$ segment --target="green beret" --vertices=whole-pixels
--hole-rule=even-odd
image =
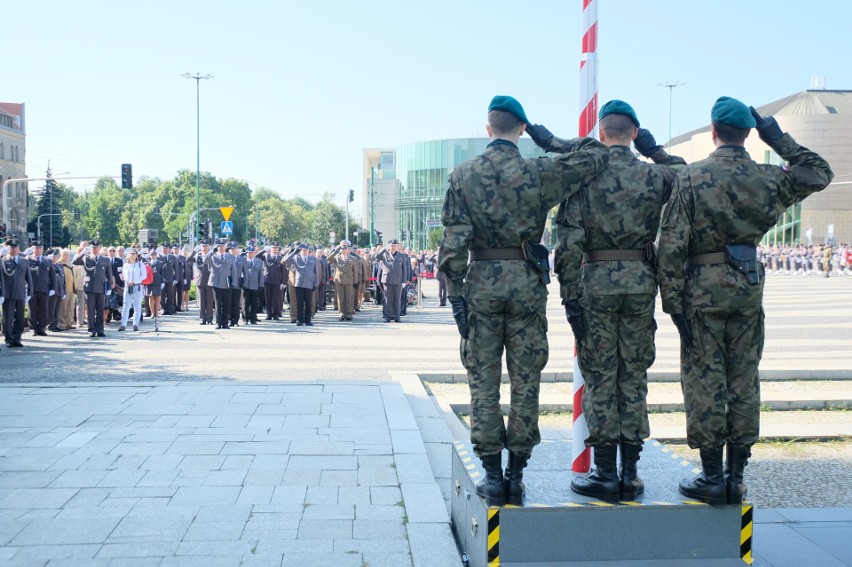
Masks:
[[[714,104],[711,111],[711,122],[716,123],[727,124],[739,128],[754,128],[756,125],[756,121],[747,106],[739,100],[725,96],[721,96]]]
[[[639,120],[631,106],[627,102],[615,99],[604,104],[599,111],[599,120],[610,114],[622,114],[628,116],[638,129],[640,125]]]
[[[489,105],[488,110],[489,112],[495,110],[507,112],[515,116],[524,124],[528,124],[529,122],[522,106],[514,97],[502,95],[499,95],[494,97]]]

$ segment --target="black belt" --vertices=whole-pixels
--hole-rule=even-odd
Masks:
[[[713,253],[709,253],[696,255],[688,257],[688,265],[692,266],[699,265],[704,265],[723,264],[727,263],[727,255],[723,252],[717,252]]]
[[[476,261],[499,260],[523,260],[525,259],[521,248],[492,248],[488,249],[470,249],[470,261]]]
[[[645,250],[623,250],[614,249],[610,250],[594,250],[583,253],[583,262],[589,262],[616,261],[641,261],[646,260]]]

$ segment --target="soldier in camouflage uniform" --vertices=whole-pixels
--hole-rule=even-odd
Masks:
[[[766,232],[787,208],[826,187],[834,176],[828,164],[822,157],[795,142],[789,134],[783,133],[773,117],[764,118],[735,99],[721,97],[711,111],[712,137],[717,149],[706,159],[686,166],[677,175],[675,187],[664,218],[659,251],[659,280],[664,311],[670,314],[681,336],[681,376],[687,419],[687,443],[700,451],[702,471],[696,478],[680,482],[679,491],[686,496],[711,504],[740,503],[747,490],[742,475],[753,444],[758,440],[760,403],[758,368],[764,343],[763,267],[756,259],[754,249]],[[752,127],[756,128],[761,139],[789,164],[789,168],[755,163],[742,146]],[[723,450],[727,444],[727,459],[723,469]]]
[[[583,395],[583,408],[589,430],[586,445],[594,448],[595,469],[586,477],[572,480],[574,492],[608,501],[632,500],[644,491],[643,481],[637,476],[637,462],[649,429],[646,404],[648,370],[655,358],[654,336],[656,328],[654,314],[657,285],[653,243],[657,235],[662,207],[671,194],[675,172],[664,165],[654,165],[638,160],[630,150],[631,139],[644,140],[650,143],[643,153],[660,153],[659,159],[666,162],[668,157],[645,129],[643,138],[637,138],[639,122],[632,107],[623,101],[613,100],[602,106],[599,114],[601,141],[609,147],[609,164],[603,171],[561,205],[558,214],[560,244],[556,252],[556,266],[563,303],[576,340],[580,366],[586,383]],[[565,142],[556,137],[541,147],[548,151],[562,151]],[[616,452],[621,446],[621,480],[616,467]],[[671,163],[685,163],[680,158],[672,158]]]
[[[487,131],[492,140],[483,154],[458,166],[452,173],[443,206],[442,223],[446,228],[439,252],[439,270],[446,274],[449,300],[462,339],[460,349],[462,363],[467,370],[471,395],[471,439],[475,453],[482,461],[487,476],[476,488],[489,505],[522,504],[523,497],[522,473],[534,446],[540,442],[538,423],[539,376],[548,359],[546,308],[547,290],[538,271],[523,259],[522,242],[540,242],[549,210],[570,195],[577,187],[596,174],[607,161],[606,147],[591,139],[578,139],[566,144],[566,153],[553,158],[522,159],[517,144],[528,123],[521,105],[512,97],[497,96],[489,106]],[[511,385],[511,408],[506,428],[500,408],[501,359],[504,348]],[[510,451],[504,486],[501,457],[504,447]]]

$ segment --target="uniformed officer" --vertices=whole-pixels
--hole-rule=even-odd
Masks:
[[[189,282],[185,279],[186,265],[186,259],[180,252],[180,247],[178,243],[172,243],[170,258],[174,263],[175,269],[175,278],[174,291],[175,299],[174,304],[176,312],[183,312],[183,291],[189,287]]]
[[[13,348],[24,346],[21,341],[24,325],[25,305],[29,300],[33,292],[33,284],[29,261],[19,254],[19,241],[15,238],[10,238],[5,242],[8,247],[8,256],[0,257],[0,305],[2,305],[3,325],[4,336],[6,345]]]
[[[208,264],[206,262],[211,252],[208,238],[203,238],[200,243],[200,247],[189,256],[188,261],[188,266],[195,265],[197,274],[196,287],[196,293],[198,298],[199,308],[199,316],[201,320],[201,325],[205,325],[212,324],[215,311],[215,301],[213,289],[210,285],[210,272]]]
[[[307,244],[301,243],[286,255],[284,261],[293,274],[293,278],[295,290],[295,297],[290,300],[295,300],[296,308],[296,324],[299,326],[303,325],[312,326],[311,317],[311,301],[314,290],[318,287],[316,264],[316,257],[309,255],[309,248]]]
[[[264,288],[264,265],[262,260],[256,257],[256,248],[250,245],[246,249],[246,256],[242,266],[242,283],[244,303],[244,318],[246,322],[254,325],[258,324],[257,315],[259,298],[260,294]]]
[[[160,312],[162,293],[165,287],[165,282],[163,276],[163,272],[167,264],[164,258],[158,254],[156,249],[152,248],[149,252],[149,259],[148,264],[152,271],[153,278],[151,283],[146,286],[145,292],[147,299],[149,316],[158,318]]]
[[[47,336],[45,330],[48,324],[48,298],[56,294],[55,272],[52,261],[43,256],[43,242],[39,240],[31,241],[32,253],[29,258],[29,266],[31,273],[33,285],[33,292],[29,301],[29,310],[30,326],[33,330],[33,336]]]
[[[63,266],[60,262],[60,254],[58,249],[52,249],[49,258],[53,263],[55,287],[55,292],[48,300],[48,330],[55,332],[60,332],[66,330],[59,325],[60,319],[60,309],[62,301],[66,299],[66,288],[65,271]]]
[[[84,289],[86,293],[90,337],[105,337],[103,315],[104,311],[105,297],[113,292],[115,285],[109,259],[100,254],[101,244],[100,240],[92,240],[88,252],[85,250],[74,259],[74,264],[82,265],[86,272],[84,283]]]
[[[386,250],[383,246],[379,246],[374,256],[378,263],[379,270],[378,281],[382,283],[383,301],[383,317],[385,322],[400,322],[400,310],[402,298],[402,286],[404,282],[404,272],[408,257],[400,251],[401,246],[397,240],[393,239],[388,242],[391,250]]]
[[[327,302],[326,299],[326,290],[330,275],[329,261],[323,248],[317,248],[316,253],[318,272],[319,276],[318,283],[316,305],[317,303],[317,311],[325,311]]]
[[[287,280],[285,275],[286,269],[282,261],[283,257],[280,254],[280,245],[276,242],[272,242],[269,252],[265,251],[258,252],[257,257],[261,258],[265,267],[264,288],[266,311],[266,320],[280,320],[283,309],[283,288]]]
[[[487,475],[475,488],[488,505],[523,504],[523,470],[535,445],[539,444],[538,405],[540,375],[548,357],[546,307],[547,290],[539,264],[525,262],[525,248],[531,253],[542,252],[527,243],[540,243],[549,210],[571,195],[582,184],[594,176],[608,161],[607,147],[591,139],[574,140],[567,149],[575,151],[552,158],[523,159],[516,144],[526,128],[527,118],[519,102],[510,96],[496,96],[489,105],[487,131],[492,140],[483,154],[458,166],[451,175],[441,214],[445,231],[439,251],[439,268],[447,277],[449,299],[462,340],[460,351],[463,365],[467,369],[471,395],[471,441]],[[501,358],[504,348],[512,390],[508,428],[504,422],[500,407]],[[503,447],[510,449],[504,485],[501,461]]]
[[[242,284],[243,266],[245,262],[245,256],[241,255],[238,243],[234,242],[230,242],[227,248],[234,262],[235,267],[236,277],[231,279],[231,299],[229,317],[231,327],[238,327],[241,313],[242,291]]]
[[[670,197],[675,174],[669,167],[642,162],[631,153],[630,145],[639,132],[639,121],[632,107],[621,100],[612,100],[602,106],[599,113],[600,139],[609,149],[609,164],[601,173],[562,203],[557,216],[560,240],[555,259],[563,303],[574,334],[585,385],[582,402],[589,431],[585,444],[594,448],[595,468],[586,477],[573,479],[570,487],[577,493],[607,501],[632,500],[644,491],[644,484],[637,474],[637,462],[649,430],[646,402],[648,369],[655,359],[654,335],[656,328],[654,313],[657,287],[654,248],[663,205]],[[566,144],[542,129],[545,138],[533,137],[547,151],[561,152]],[[621,479],[616,468],[616,452],[621,447]]]
[[[358,274],[361,270],[360,262],[351,253],[351,243],[347,240],[342,240],[339,245],[332,250],[329,256],[329,263],[334,271],[334,289],[337,301],[339,321],[352,321],[354,312],[354,297],[358,284]]]
[[[356,289],[354,305],[354,309],[357,313],[360,311],[370,276],[371,268],[371,263],[364,255],[364,251],[359,249],[355,249],[354,254],[355,258],[358,262],[358,268],[357,273],[358,285]]]
[[[214,289],[216,304],[216,311],[217,329],[228,329],[231,304],[231,282],[237,280],[236,265],[233,256],[226,249],[228,244],[227,240],[222,239],[217,242],[217,251],[209,255],[206,261],[210,274],[210,284]]]
[[[174,289],[177,277],[177,263],[175,259],[171,254],[171,247],[169,243],[163,243],[160,258],[163,262],[161,270],[164,285],[162,289],[161,297],[162,315],[172,315],[176,313]]]
[[[758,440],[760,401],[758,368],[764,343],[763,300],[764,270],[756,258],[756,246],[785,210],[828,185],[834,176],[827,162],[783,132],[773,117],[763,117],[734,98],[720,97],[711,110],[711,135],[716,148],[708,158],[689,165],[678,172],[675,187],[664,217],[659,250],[659,278],[663,310],[671,316],[681,336],[681,377],[687,421],[687,442],[691,448],[699,448],[702,471],[696,478],[680,482],[680,494],[711,504],[740,503],[747,490],[742,477],[752,445]],[[789,168],[754,162],[744,148],[744,141],[754,127],[762,140],[789,164]],[[723,451],[727,444],[727,460],[723,466]]]

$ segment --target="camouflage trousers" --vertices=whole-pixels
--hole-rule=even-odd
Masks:
[[[650,435],[646,404],[647,388],[647,370],[655,360],[654,336],[657,327],[654,318],[655,296],[651,294],[618,294],[620,295],[584,296],[582,302],[586,331],[584,339],[578,346],[578,357],[585,384],[583,395],[583,409],[590,435],[585,441],[586,445],[627,442],[639,444]]]
[[[547,324],[545,315],[546,297],[520,298],[510,301],[468,299],[468,339],[460,341],[461,361],[467,370],[471,397],[471,440],[475,454],[481,457],[498,453],[506,448],[515,453],[528,455],[541,440],[538,424],[540,377],[548,359]],[[508,424],[504,423],[500,402],[500,389],[502,369],[502,355],[505,347],[506,363],[511,385],[511,394]]]
[[[727,443],[753,445],[759,436],[760,392],[758,367],[762,354],[764,339],[764,313],[761,306],[728,308],[687,308],[685,313],[693,334],[692,346],[688,352],[681,346],[681,379],[687,419],[687,442],[691,448],[722,446]]]

